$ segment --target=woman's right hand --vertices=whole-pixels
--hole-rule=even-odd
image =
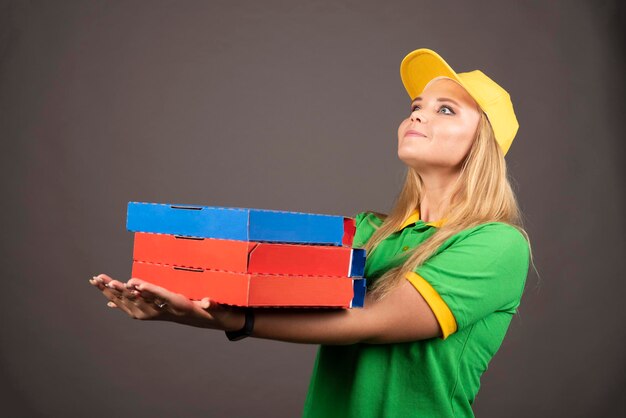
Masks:
[[[193,301],[182,295],[139,279],[133,278],[126,283],[115,280],[103,273],[90,279],[90,283],[102,291],[103,295],[109,300],[107,306],[120,309],[134,319],[170,321],[197,327],[227,330],[236,330],[242,328],[245,318],[241,310],[212,302],[208,297],[198,301]]]

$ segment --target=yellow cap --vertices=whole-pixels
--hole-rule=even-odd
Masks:
[[[470,94],[487,116],[494,132],[496,140],[505,155],[509,149],[519,127],[513,108],[509,93],[479,70],[461,73],[456,73],[445,61],[442,57],[430,49],[422,48],[409,53],[401,62],[400,73],[403,84],[411,99],[417,97],[431,80],[441,76],[448,77],[458,82]]]

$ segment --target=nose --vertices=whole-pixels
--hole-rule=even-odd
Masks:
[[[411,111],[410,119],[413,123],[414,122],[417,120],[418,120],[423,123],[425,120],[424,115],[420,114],[420,109],[415,109],[412,113]]]

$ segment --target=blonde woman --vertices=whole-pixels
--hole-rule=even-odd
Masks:
[[[518,125],[508,93],[479,70],[457,74],[435,51],[421,48],[408,54],[401,63],[401,78],[411,100],[407,115],[398,128],[398,156],[407,167],[406,180],[389,215],[363,211],[356,216],[357,229],[353,246],[367,249],[366,275],[370,288],[363,309],[333,311],[236,309],[212,303],[209,299],[196,302],[135,278],[123,283],[101,274],[89,281],[109,299],[108,306],[120,308],[133,318],[172,321],[186,325],[223,330],[232,341],[247,336],[299,343],[320,344],[303,413],[304,417],[473,417],[472,405],[480,386],[480,377],[499,348],[522,297],[531,256],[528,237],[521,224],[519,208],[509,182],[504,158],[517,132]]]

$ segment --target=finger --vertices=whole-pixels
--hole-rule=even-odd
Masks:
[[[105,274],[99,274],[93,277],[95,278],[95,279],[100,281],[105,284],[113,280],[111,277]]]
[[[117,303],[122,300],[124,299],[122,292],[121,292],[113,287],[105,286],[102,292],[110,301]]]
[[[140,294],[140,292],[135,290],[131,292],[138,294],[134,300],[125,299],[127,300],[121,300],[130,311],[130,315],[135,319],[147,320],[156,318],[167,309],[167,303],[157,299],[156,300],[143,298]],[[158,308],[157,304],[161,304],[162,308]]]
[[[134,303],[138,306],[143,306],[143,304],[149,305],[153,305],[157,301],[162,301],[166,299],[147,291],[132,290],[130,292],[134,298]]]
[[[124,293],[129,300],[133,301],[134,304],[138,306],[145,302],[150,304],[155,297],[155,296],[147,292],[142,292],[133,287],[126,283],[126,289]]]
[[[107,284],[110,280],[113,280],[109,277],[101,274],[102,275],[97,275],[92,277],[92,281],[93,279],[96,283],[96,286],[102,290]]]
[[[216,304],[215,305],[211,303],[208,299],[209,298],[205,298],[201,300],[193,300],[192,302],[195,308],[199,311],[203,313],[203,315],[207,315],[207,314],[213,317],[214,312],[211,310],[215,308]]]
[[[177,306],[182,303],[184,304],[187,299],[178,294],[172,292],[168,290],[149,283],[143,283],[137,287],[141,293],[141,297],[159,306],[159,309],[163,309],[163,304],[167,304],[171,306]]]
[[[117,280],[111,280],[105,285],[110,288],[119,291],[123,291],[125,288],[124,284],[121,282]]]
[[[122,300],[127,300],[132,301],[136,299],[136,295],[131,292],[131,290],[126,288],[124,284],[116,280],[112,280],[105,286],[110,289],[111,293],[118,298]]]
[[[168,301],[163,299],[157,298],[156,297],[153,301],[153,305],[157,307],[160,311],[166,310],[168,309],[168,305],[169,305]]]
[[[101,285],[102,287],[100,288],[104,296],[111,301],[115,302],[115,301],[119,299],[119,292],[105,285]]]
[[[137,315],[143,317],[139,319],[151,319],[156,316],[172,313],[179,314],[187,312],[189,309],[193,309],[193,305],[189,299],[183,295],[172,292],[164,288],[136,278],[132,278],[128,283],[132,285],[139,293],[137,300],[133,301],[134,305],[128,308],[136,312],[135,308],[143,311]],[[131,292],[126,287],[123,292]],[[113,280],[112,284],[115,288],[116,284]],[[123,296],[128,293],[122,293]]]
[[[128,315],[134,318],[144,318],[147,316],[154,316],[155,311],[155,307],[149,305],[144,302],[138,301],[139,291],[127,289],[122,283],[107,276],[101,274],[92,278],[91,282],[96,284],[100,289],[105,297],[108,299],[107,306],[111,308],[118,308]]]
[[[126,289],[125,290],[121,292],[121,298],[125,298],[126,299],[134,304],[138,303],[137,302],[138,295],[136,294],[134,290]]]
[[[104,287],[103,292],[111,302],[115,303],[119,307],[125,307],[129,315],[133,313],[135,301],[139,295],[135,292],[125,288],[122,283],[116,280],[110,280]]]
[[[114,299],[109,303],[112,303],[121,309],[132,318],[137,319],[152,319],[158,315],[158,309],[153,304],[149,303],[141,298],[133,296],[132,291],[120,291],[118,296],[114,296]],[[116,291],[106,290],[112,292]]]
[[[132,300],[137,296],[132,294],[130,290],[125,289],[119,281],[111,279],[107,282],[100,276],[94,276],[90,282],[91,283],[95,283],[107,298],[116,303],[117,303],[117,299],[128,299]]]
[[[144,290],[137,290],[142,300],[143,300],[154,308],[155,306],[159,310],[163,310],[170,302],[169,296],[171,296],[170,292],[166,291],[156,293],[149,290],[142,289]]]
[[[126,289],[123,283],[117,280],[113,279],[106,275],[102,274],[94,277],[97,280],[101,280],[104,287],[110,289],[112,294],[117,297],[120,298],[128,297],[128,294],[124,292]]]
[[[125,299],[122,299],[112,294],[111,290],[105,289],[102,293],[110,300],[107,302],[107,306],[120,308],[123,312],[132,317],[133,313],[132,309],[128,306],[129,302]]]
[[[122,290],[112,290],[112,293],[118,298],[120,303],[124,304],[132,313],[136,312],[137,308],[145,303],[140,297],[139,292],[135,290],[131,290],[123,288]],[[113,302],[118,303],[117,300]]]
[[[155,294],[144,290],[144,292],[136,289],[137,288],[129,289],[125,286],[116,295],[120,298],[120,302],[124,304],[132,313],[134,318],[141,319],[150,319],[162,312],[167,310],[169,303],[168,299],[162,295]],[[112,284],[116,286],[117,282]]]
[[[211,306],[211,302],[209,298],[207,296],[200,301],[200,306],[205,310],[210,308]]]
[[[142,291],[137,290],[138,293],[139,291],[139,297],[148,303],[153,303],[153,302],[157,297],[158,299],[158,295],[154,295],[156,294],[144,290]]]
[[[136,278],[132,278],[126,283],[127,287],[137,288],[139,285],[146,282],[140,279]]]
[[[143,292],[148,292],[161,297],[168,297],[172,295],[172,292],[162,287],[153,284],[148,282],[141,282],[136,288]]]
[[[90,280],[89,278],[89,283],[100,290],[102,290],[104,289],[104,285],[102,281],[96,279],[96,276],[93,276]]]

